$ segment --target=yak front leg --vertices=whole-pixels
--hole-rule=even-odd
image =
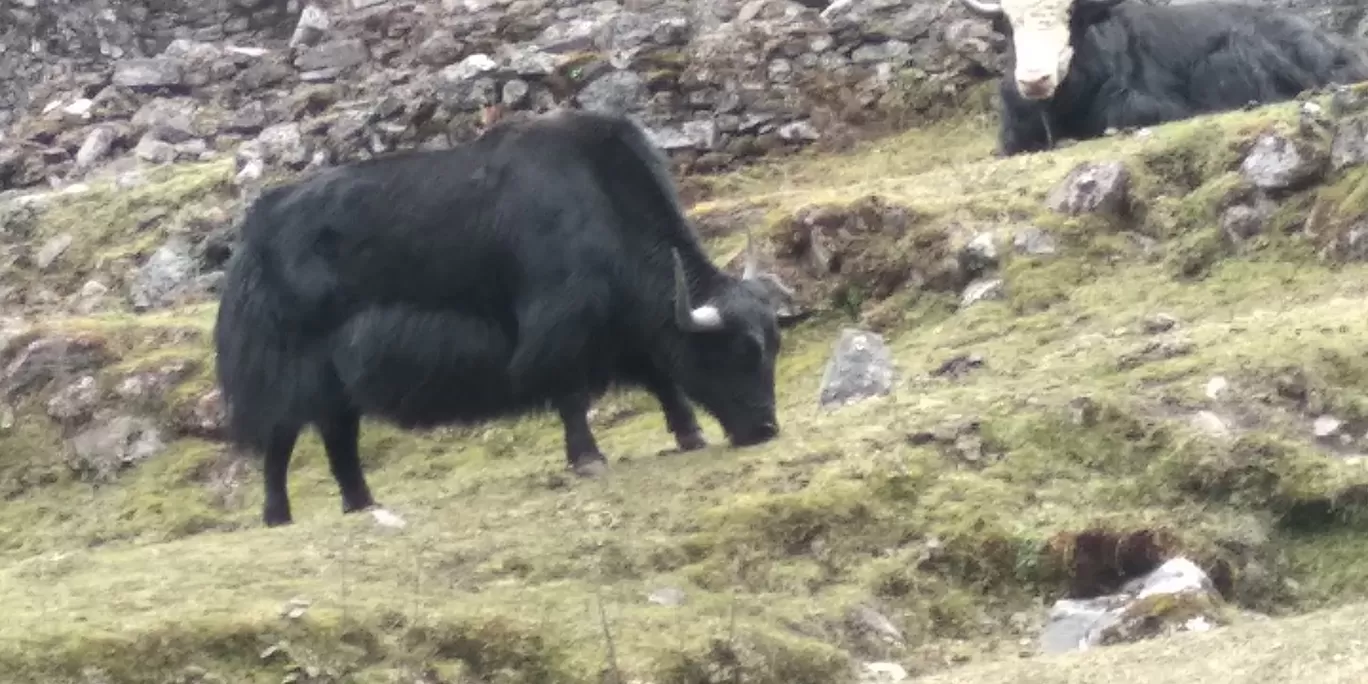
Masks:
[[[675,437],[677,450],[663,450],[662,454],[693,451],[706,447],[707,443],[694,411],[678,385],[662,372],[651,370],[647,375],[645,384],[648,390],[661,404],[667,427]]]
[[[587,394],[581,392],[559,397],[554,403],[563,424],[567,467],[577,474],[586,477],[595,477],[605,474],[607,470],[606,459],[600,450],[588,423],[587,415],[590,405]]]

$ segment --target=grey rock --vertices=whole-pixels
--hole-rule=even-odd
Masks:
[[[1136,641],[1166,632],[1179,631],[1205,631],[1215,625],[1219,618],[1215,611],[1221,600],[1209,577],[1189,560],[1180,557],[1170,559],[1151,572],[1126,584],[1118,594],[1085,599],[1065,599],[1057,601],[1050,611],[1046,627],[1039,639],[1040,651],[1050,654],[1081,650],[1113,643]],[[1146,609],[1142,601],[1153,596],[1163,596],[1167,605],[1177,603],[1188,609],[1171,611],[1171,615],[1188,616],[1177,624],[1166,614]]]
[[[881,642],[891,645],[904,645],[904,636],[902,631],[881,613],[865,605],[858,605],[847,612],[846,618],[847,622],[860,631],[876,635]]]
[[[153,457],[164,451],[166,446],[160,432],[151,420],[132,416],[118,416],[101,425],[90,428],[76,435],[70,442],[74,453],[69,465],[84,479],[106,483],[123,470]]]
[[[130,299],[135,311],[142,311],[174,304],[177,296],[186,294],[186,287],[196,275],[196,265],[189,245],[182,239],[174,237],[165,244],[158,248],[136,272],[130,290]]]
[[[58,377],[70,376],[95,370],[114,360],[102,339],[84,336],[62,336],[58,335],[37,339],[27,344],[9,363],[0,377],[0,391],[7,400],[12,400],[41,388]]]
[[[166,364],[154,370],[137,372],[124,377],[114,389],[114,393],[122,400],[135,403],[148,402],[164,395],[172,389],[195,369],[195,364],[187,361],[179,361]]]
[[[268,125],[269,116],[264,104],[259,101],[251,101],[231,112],[229,118],[224,122],[223,130],[232,133],[257,134]]]
[[[164,164],[176,160],[177,152],[174,145],[156,138],[153,134],[149,133],[144,135],[134,149],[134,154],[137,159],[154,164]]]
[[[279,164],[293,168],[299,168],[310,162],[312,149],[306,142],[300,124],[293,122],[286,122],[272,125],[263,130],[254,141],[240,148],[239,152],[249,158],[254,156],[266,164]]]
[[[290,47],[309,46],[316,45],[331,28],[331,18],[325,10],[310,2],[302,9],[299,20],[289,42]]]
[[[858,679],[859,684],[902,684],[911,681],[907,670],[897,663],[891,662],[868,662],[861,663]]]
[[[187,433],[209,438],[217,438],[223,436],[226,423],[226,411],[219,389],[214,389],[202,396],[196,403],[191,413],[188,423],[181,426]]]
[[[1047,618],[1047,624],[1039,638],[1039,648],[1042,653],[1053,654],[1086,649],[1094,645],[1098,638],[1096,634],[1100,629],[1116,624],[1114,613],[1120,602],[1110,597],[1104,598],[1079,600],[1067,599],[1059,600],[1052,606]]]
[[[959,252],[959,259],[961,267],[964,271],[972,276],[977,276],[997,267],[999,263],[1000,257],[996,236],[990,232],[983,232],[977,234],[962,247]]]
[[[1330,101],[1330,113],[1332,117],[1346,117],[1368,111],[1368,93],[1345,86],[1339,86],[1334,89]]]
[[[460,57],[464,45],[449,32],[438,32],[424,40],[417,48],[416,56],[419,61],[430,66],[444,67],[457,61]]]
[[[442,70],[441,77],[449,83],[458,83],[468,81],[493,71],[497,69],[498,65],[490,56],[482,53],[476,53],[468,56],[457,63]]]
[[[169,143],[179,143],[195,137],[197,133],[194,122],[198,109],[196,102],[189,98],[163,98],[150,101],[134,114],[131,120],[134,126],[140,128],[157,139]]]
[[[70,246],[74,240],[74,236],[69,233],[64,233],[50,239],[41,246],[34,257],[34,264],[40,271],[47,271]]]
[[[1273,133],[1266,133],[1259,137],[1241,164],[1242,175],[1252,184],[1263,190],[1282,190],[1298,188],[1320,177],[1325,167],[1325,159],[1307,143]]]
[[[321,43],[303,50],[295,60],[295,67],[302,71],[333,70],[343,70],[368,62],[370,55],[365,43],[359,39],[339,39]]]
[[[895,368],[891,353],[879,334],[859,329],[845,328],[841,332],[824,372],[819,393],[819,406],[826,408],[837,407],[876,397],[888,395],[892,390],[895,378]]]
[[[881,62],[903,62],[908,58],[911,52],[911,44],[898,40],[890,40],[879,44],[867,44],[855,49],[851,55],[851,60],[857,63],[869,64]]]
[[[810,121],[802,120],[788,123],[783,125],[778,128],[777,132],[780,138],[787,141],[812,141],[820,139],[821,135],[815,126]]]
[[[1013,248],[1018,253],[1033,256],[1045,256],[1057,254],[1058,249],[1057,242],[1053,236],[1044,230],[1034,226],[1025,226],[1015,231],[1013,238]]]
[[[185,80],[185,64],[181,59],[165,57],[155,57],[151,58],[130,58],[116,62],[112,79],[114,85],[132,88],[151,88],[181,86]]]
[[[1214,412],[1207,410],[1201,410],[1192,415],[1190,419],[1190,425],[1195,429],[1211,437],[1221,440],[1228,440],[1232,435],[1231,431],[1224,419]]]
[[[1334,437],[1341,431],[1344,426],[1344,422],[1336,417],[1329,415],[1321,415],[1316,418],[1313,423],[1313,434],[1318,439],[1329,439]]]
[[[627,70],[609,71],[587,84],[576,96],[584,110],[608,113],[624,113],[638,111],[643,108],[649,95],[644,80],[635,72]]]
[[[1046,201],[1048,207],[1054,211],[1071,215],[1090,213],[1111,216],[1121,216],[1127,214],[1128,208],[1131,173],[1122,162],[1106,162],[1100,163],[1084,162],[1072,169],[1062,182],[1049,193]]]
[[[1337,171],[1353,166],[1357,166],[1368,163],[1368,114],[1362,114],[1337,122],[1331,148],[1331,160],[1332,168]]]
[[[507,65],[507,69],[519,77],[545,77],[554,73],[557,63],[556,57],[539,50],[531,49],[511,49],[504,54],[504,59]]]
[[[501,92],[501,102],[506,105],[511,106],[518,106],[522,104],[526,101],[530,91],[530,87],[527,82],[520,79],[511,79],[504,83]]]
[[[108,154],[117,138],[115,131],[110,126],[96,126],[91,129],[84,140],[76,155],[75,160],[77,169],[82,170],[89,169]]]
[[[90,416],[100,401],[100,391],[96,378],[92,375],[85,375],[54,393],[47,403],[47,412],[50,417],[61,422],[72,423],[86,419]]]
[[[1159,313],[1146,316],[1141,322],[1141,329],[1145,334],[1152,335],[1163,333],[1174,329],[1179,322],[1177,318],[1170,314],[1166,313]]]
[[[1219,222],[1223,234],[1228,241],[1238,244],[1258,236],[1263,231],[1271,213],[1265,205],[1252,206],[1245,204],[1236,204],[1223,211]]]
[[[677,125],[655,126],[646,126],[646,133],[655,145],[666,151],[685,149],[712,150],[718,145],[719,135],[715,121],[708,119],[683,122]]]
[[[665,587],[651,592],[648,596],[648,601],[653,604],[665,606],[677,606],[681,605],[685,602],[686,598],[685,592],[677,588],[669,587]]]
[[[1209,380],[1205,388],[1205,393],[1208,398],[1214,400],[1219,400],[1224,396],[1230,387],[1230,383],[1226,378],[1219,376],[1215,376]]]
[[[1005,281],[1000,278],[991,277],[978,279],[971,282],[966,286],[961,296],[960,308],[963,309],[983,301],[1004,299],[1006,295]]]

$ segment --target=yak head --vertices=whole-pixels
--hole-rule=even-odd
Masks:
[[[779,433],[775,396],[775,364],[781,341],[779,328],[800,318],[790,314],[794,294],[772,274],[759,272],[753,241],[748,229],[745,265],[740,280],[722,273],[708,286],[711,291],[705,302],[695,306],[679,250],[673,250],[674,280],[674,324],[686,334],[683,348],[672,361],[675,380],[685,392],[718,420],[733,445],[740,446],[758,444],[774,438]]]
[[[992,19],[999,30],[1011,37],[1014,69],[1013,76],[1017,90],[1024,99],[1040,101],[1051,98],[1068,73],[1073,55],[1071,34],[1081,31],[1090,23],[1105,15],[1106,11],[1126,0],[961,0],[963,5],[977,15]]]

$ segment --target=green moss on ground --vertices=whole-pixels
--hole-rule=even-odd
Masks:
[[[733,451],[705,418],[713,447],[685,455],[658,455],[673,444],[655,403],[637,393],[608,397],[593,418],[613,472],[603,481],[577,481],[563,474],[560,426],[549,416],[423,434],[367,423],[362,438],[363,460],[379,500],[408,520],[404,529],[383,528],[365,515],[344,516],[316,435],[302,439],[290,475],[296,525],[269,531],[259,526],[260,478],[253,464],[234,461],[211,442],[179,437],[158,457],[97,486],[63,471],[58,430],[37,416],[46,393],[15,409],[26,418],[0,434],[7,499],[0,511],[0,591],[9,617],[0,627],[0,668],[18,682],[77,680],[94,667],[110,682],[191,681],[202,672],[229,681],[605,682],[605,672],[660,683],[851,681],[856,660],[896,660],[921,673],[963,661],[1013,660],[1044,600],[1105,590],[1171,554],[1185,553],[1208,569],[1233,607],[1279,614],[1368,597],[1368,568],[1357,561],[1368,542],[1368,468],[1349,446],[1313,439],[1314,418],[1333,413],[1359,435],[1368,427],[1368,328],[1355,302],[1368,285],[1368,266],[1318,257],[1317,237],[1274,230],[1242,246],[1216,240],[1219,213],[1243,191],[1234,167],[1249,136],[1296,115],[1292,104],[1160,127],[1151,137],[1092,141],[1040,155],[991,160],[992,127],[987,119],[940,123],[841,155],[807,156],[719,177],[698,213],[767,215],[765,235],[780,253],[813,207],[850,233],[842,273],[815,279],[781,257],[780,270],[820,305],[818,316],[787,334],[778,380],[783,437],[765,446]],[[183,409],[212,385],[208,337],[212,305],[154,314],[45,319],[43,330],[102,336],[120,360],[98,372],[101,383],[180,361],[196,367],[155,411]],[[181,217],[217,210],[222,170],[199,168],[118,196],[117,213],[64,261],[57,279],[75,284],[108,255],[134,255],[151,243],[130,217],[164,204]],[[857,319],[881,329],[900,367],[892,395],[833,411],[817,410],[817,386],[836,331]],[[1134,173],[1135,216],[1126,224],[1051,214],[1043,199],[1077,162],[1122,159]],[[1003,298],[959,309],[961,281],[948,265],[965,239],[984,227],[1001,227]],[[1361,210],[1360,172],[1350,171],[1286,201],[1325,208],[1336,227]],[[1034,225],[1054,235],[1058,253],[1028,257],[1011,249],[1011,232]],[[736,260],[741,234],[717,229],[709,240],[719,260]],[[985,362],[959,378],[933,375],[942,362],[970,353]],[[38,234],[58,234],[74,225],[70,208],[39,216]],[[1178,321],[1171,331],[1147,332],[1143,321],[1162,311]],[[1221,417],[1231,432],[1223,436],[1194,421],[1201,410]],[[899,633],[883,636],[860,611],[882,614]],[[1229,388],[1215,399],[1206,390],[1218,375]]]

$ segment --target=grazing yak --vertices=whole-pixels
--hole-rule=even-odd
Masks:
[[[568,466],[583,476],[599,475],[607,465],[587,422],[590,402],[612,386],[640,386],[654,395],[681,452],[706,446],[689,399],[717,418],[733,446],[753,445],[776,438],[775,361],[781,345],[777,309],[792,293],[770,274],[758,273],[748,233],[746,267],[740,279],[712,265],[679,204],[665,158],[630,118],[561,110],[523,122],[499,122],[479,138],[448,150],[399,153],[329,169],[309,178],[266,190],[249,207],[224,281],[214,334],[218,378],[227,412],[229,438],[236,446],[264,456],[264,523],[272,527],[292,522],[286,482],[289,460],[301,430],[312,424],[320,433],[346,514],[375,506],[358,458],[358,428],[365,414],[409,429],[483,420],[553,408],[560,414]]]
[[[1331,84],[1368,80],[1368,55],[1348,42],[1313,26],[1307,19],[1264,7],[1216,1],[1157,7],[1132,0],[960,0],[973,13],[993,19],[995,30],[1010,38],[1009,67],[999,86],[1002,105],[998,153],[1004,156],[1049,149],[1058,138],[1082,140],[1102,136],[1106,130],[1159,124],[1202,114],[1291,99],[1303,91]]]

